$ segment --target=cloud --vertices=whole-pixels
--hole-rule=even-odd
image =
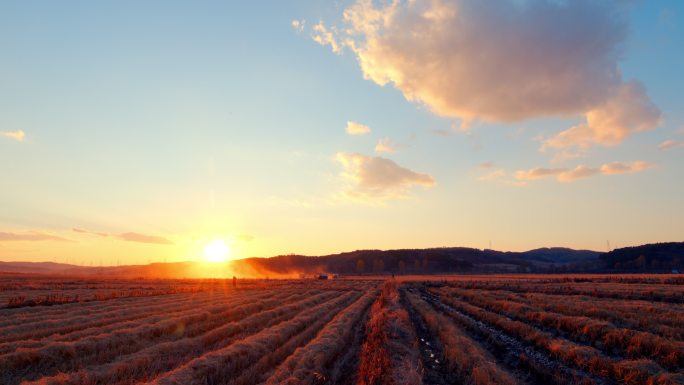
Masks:
[[[435,135],[445,137],[451,136],[455,133],[451,130],[445,129],[433,129],[429,131]]]
[[[484,170],[493,168],[494,165],[493,162],[489,161],[485,162],[484,162],[478,165],[479,168]]]
[[[385,158],[369,156],[353,153],[341,153],[336,154],[336,159],[343,167],[342,176],[351,183],[351,188],[344,192],[348,197],[362,199],[387,199],[404,197],[412,187],[417,185],[429,188],[435,185],[434,178],[428,174],[418,173],[398,165],[393,161]]]
[[[237,236],[238,239],[242,241],[249,242],[253,240],[254,240],[255,237],[251,235],[247,234],[241,234]]]
[[[96,235],[103,237],[108,237],[111,235],[110,234],[103,232],[96,232],[80,228],[72,228],[72,231],[79,233],[91,234]]]
[[[633,162],[616,162],[606,163],[597,168],[584,165],[579,165],[572,169],[564,168],[535,168],[527,170],[523,170],[515,172],[515,179],[523,182],[555,177],[559,182],[571,182],[580,179],[598,175],[612,175],[628,173],[634,173],[644,171],[654,166],[646,161],[635,161]]]
[[[386,137],[379,140],[375,147],[375,152],[382,153],[395,153],[396,151],[396,145],[392,142],[390,138]]]
[[[668,139],[668,140],[663,141],[658,147],[659,150],[667,150],[679,147],[684,147],[684,141],[680,141]]]
[[[306,21],[304,20],[292,20],[291,22],[291,26],[294,30],[298,32],[302,32],[304,29]]]
[[[111,234],[104,232],[93,231],[81,228],[73,227],[72,231],[77,233],[95,235],[102,237],[108,237],[112,236],[121,240],[133,242],[147,243],[154,244],[173,244],[173,242],[167,239],[162,237],[149,235],[133,232],[129,232],[118,234]]]
[[[314,39],[324,45],[330,45],[337,54],[345,46],[355,55],[364,77],[381,86],[392,84],[407,100],[422,103],[439,116],[462,119],[461,127],[467,127],[471,121],[514,122],[538,117],[553,116],[563,117],[584,116],[586,122],[549,141],[548,148],[581,145],[615,145],[631,133],[651,129],[660,123],[660,111],[650,102],[643,86],[636,81],[624,82],[618,63],[624,56],[623,48],[628,28],[626,2],[614,1],[503,0],[494,2],[487,1],[449,0],[376,2],[371,0],[358,0],[343,11],[342,28],[328,28],[319,22]]]
[[[335,37],[334,30],[330,30],[321,22],[317,23],[319,24],[314,25],[312,35],[313,40],[318,43],[324,46],[326,45],[330,45],[333,52],[338,54],[342,52],[342,47]]]
[[[31,232],[22,233],[0,232],[0,241],[60,241],[73,242],[71,240],[50,234],[36,231],[29,231]]]
[[[506,176],[506,174],[505,170],[501,169],[497,169],[478,178],[478,180],[483,181],[493,181],[502,178]]]
[[[17,141],[21,142],[25,139],[25,134],[23,130],[17,130],[15,131],[6,131],[0,132],[0,135]]]
[[[573,169],[561,172],[557,177],[558,181],[565,182],[571,182],[580,179],[592,176],[598,174],[601,170],[583,165],[578,165]]]
[[[649,99],[643,86],[638,81],[632,81],[621,86],[619,91],[610,99],[601,105],[591,109],[586,113],[584,122],[559,133],[543,143],[542,149],[550,148],[561,149],[573,147],[581,151],[585,150],[591,145],[598,145],[609,147],[619,144],[632,134],[654,129],[661,123],[661,112]]]
[[[147,235],[133,232],[123,233],[118,235],[119,238],[126,241],[146,243],[157,244],[173,244],[173,242],[163,237]]]
[[[527,181],[541,179],[549,177],[556,176],[563,172],[568,170],[561,168],[552,168],[554,169],[546,168],[533,168],[533,169],[517,171],[515,174],[515,179],[522,181]]]
[[[347,134],[352,135],[363,135],[368,134],[372,131],[371,130],[368,126],[363,124],[351,121],[347,122],[346,130]]]
[[[647,162],[643,161],[635,161],[629,163],[615,162],[609,163],[602,165],[601,169],[601,173],[605,175],[609,175],[640,172],[653,167],[653,165]]]

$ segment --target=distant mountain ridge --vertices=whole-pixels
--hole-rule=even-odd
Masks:
[[[684,242],[670,242],[622,248],[606,253],[557,247],[536,249],[523,252],[509,252],[461,247],[450,247],[421,249],[361,250],[321,256],[283,255],[267,258],[250,258],[234,261],[224,267],[215,264],[209,269],[201,262],[155,263],[147,265],[92,267],[46,262],[0,262],[0,273],[13,273],[63,275],[97,275],[117,277],[180,278],[216,277],[236,275],[242,277],[292,277],[304,274],[333,273],[349,275],[358,274],[379,274],[522,273],[597,272],[669,272],[673,270],[684,270]]]

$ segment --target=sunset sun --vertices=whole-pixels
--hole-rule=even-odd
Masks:
[[[205,247],[204,250],[204,256],[207,261],[212,262],[224,262],[228,260],[230,255],[230,251],[229,248],[223,240],[218,239],[210,241]]]

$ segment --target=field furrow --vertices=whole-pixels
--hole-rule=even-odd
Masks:
[[[232,319],[238,319],[250,314],[281,305],[280,300],[262,300],[236,307],[230,307],[226,313],[211,313],[202,308],[194,310],[193,313],[151,325],[142,324],[129,330],[121,330],[103,335],[93,336],[72,342],[51,342],[40,348],[14,352],[1,357],[0,364],[0,374],[7,385],[14,383],[20,379],[35,379],[39,376],[49,375],[58,372],[70,372],[88,365],[107,362],[115,357],[135,352],[152,344],[181,338],[189,334],[202,332]]]
[[[448,296],[455,295],[476,306],[505,315],[513,319],[524,322],[528,322],[538,327],[549,329],[554,333],[581,343],[590,343],[597,346],[607,354],[617,354],[631,359],[650,358],[665,368],[676,371],[684,367],[684,342],[674,341],[646,332],[617,327],[606,321],[598,320],[584,316],[569,316],[547,311],[543,309],[529,305],[517,306],[508,306],[507,302],[498,301],[492,298],[485,293],[448,290],[444,294]]]
[[[289,320],[269,327],[249,337],[220,349],[209,352],[171,371],[164,374],[150,383],[163,385],[172,384],[182,384],[187,385],[224,383],[237,376],[256,362],[260,357],[273,351],[306,328],[320,318],[332,313],[336,313],[361,295],[356,292],[349,292],[333,300],[306,310]]]
[[[265,382],[267,384],[312,384],[320,381],[335,384],[336,380],[332,368],[335,359],[339,359],[364,314],[377,295],[376,290],[369,290],[354,303],[343,311],[339,312],[312,341],[305,346],[296,350],[285,362],[281,364]],[[353,374],[347,373],[348,377]]]
[[[449,296],[440,296],[439,300],[455,309],[479,320],[487,324],[492,325],[506,333],[531,345],[544,350],[567,365],[587,372],[598,377],[602,377],[614,382],[634,385],[643,384],[647,382],[662,384],[675,383],[665,381],[674,374],[668,373],[651,360],[644,359],[638,360],[614,360],[593,347],[574,343],[562,338],[557,338],[552,334],[544,332],[526,323],[514,320]]]
[[[438,312],[415,293],[407,293],[407,298],[412,307],[418,312],[429,328],[440,340],[442,344],[443,354],[446,361],[447,369],[454,374],[458,382],[481,385],[494,383],[504,385],[522,384],[522,382],[513,375],[497,364],[495,359],[475,341],[469,337],[458,326]]]
[[[208,352],[222,348],[238,340],[289,319],[308,308],[318,306],[339,296],[340,292],[330,291],[317,293],[306,291],[287,301],[283,301],[281,306],[249,315],[233,320],[229,319],[212,329],[206,329],[207,325],[188,331],[177,340],[159,343],[129,355],[125,355],[105,364],[87,367],[68,375],[62,374],[51,377],[42,378],[38,383],[49,384],[129,384],[150,380],[160,374],[173,369]]]

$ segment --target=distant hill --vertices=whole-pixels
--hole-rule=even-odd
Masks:
[[[655,272],[665,272],[675,269],[680,271],[684,270],[684,242],[672,242],[666,243],[647,244],[639,246],[616,249],[610,252],[602,254],[600,258],[605,264],[606,268],[619,271],[640,272],[640,271]]]
[[[380,273],[413,274],[467,273],[488,272],[521,272],[552,271],[563,267],[576,266],[596,262],[600,253],[586,250],[576,250],[561,248],[552,248],[538,249],[525,252],[506,252],[458,247],[445,248],[382,250],[361,250],[317,257],[310,257],[299,255],[289,255],[270,258],[251,258],[243,261],[258,271],[267,271],[277,274],[328,272],[343,274],[367,274]]]
[[[542,248],[521,252],[507,252],[458,247],[418,249],[376,250],[361,250],[321,256],[285,255],[268,258],[250,258],[233,261],[228,264],[208,266],[200,262],[155,263],[147,265],[112,266],[106,267],[89,267],[48,262],[33,263],[29,262],[0,262],[0,273],[17,273],[59,275],[91,275],[115,277],[178,278],[222,277],[236,275],[240,277],[295,277],[301,274],[334,273],[347,275],[356,274],[377,274],[524,273],[595,272],[668,272],[673,269],[684,270],[684,242],[651,244],[614,250],[608,253],[564,248]]]

